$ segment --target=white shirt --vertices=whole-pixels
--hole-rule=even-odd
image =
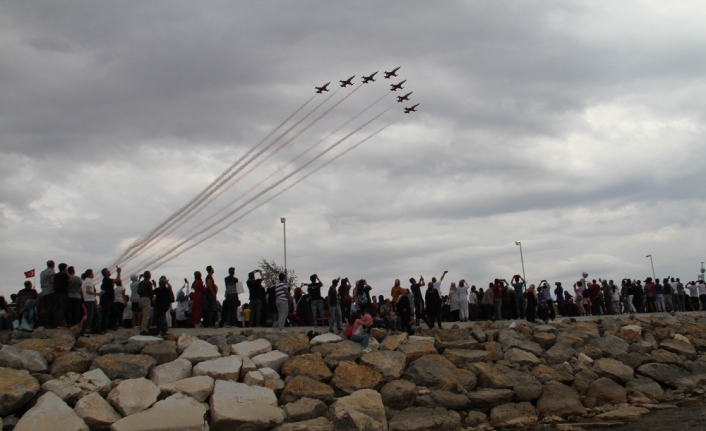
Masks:
[[[471,291],[469,294],[468,298],[470,303],[472,304],[476,304],[477,299],[477,295],[476,293]]]
[[[125,287],[116,285],[114,289],[115,295],[115,301],[113,302],[125,304],[124,296],[125,292]]]
[[[95,291],[95,286],[94,286],[92,278],[87,278],[83,280],[83,283],[81,287],[83,294],[84,301],[87,302],[94,301],[96,297],[97,296],[88,292],[88,287],[90,286],[92,291]]]
[[[698,294],[701,295],[706,295],[706,284],[702,283],[697,284],[698,288]]]
[[[435,283],[433,283],[433,287],[439,294],[441,298],[442,294],[440,287],[441,283],[441,280],[440,280]]]
[[[697,286],[693,284],[689,284],[687,287],[690,293],[690,296],[693,297],[698,297],[698,286]]]
[[[457,293],[459,302],[460,301],[465,301],[469,290],[468,286],[463,285],[465,286],[461,287],[457,287]]]

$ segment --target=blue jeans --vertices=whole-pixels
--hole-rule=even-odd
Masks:
[[[249,306],[251,311],[250,314],[250,322],[249,320],[250,327],[260,326],[261,322],[262,300],[251,300]]]
[[[333,331],[332,330],[335,319],[336,321],[337,328],[340,332],[342,323],[342,317],[340,305],[335,305],[330,307],[329,326],[329,331]]]
[[[79,335],[84,335],[87,327],[91,326],[92,332],[98,334],[100,333],[100,329],[98,325],[94,324],[94,317],[96,309],[96,305],[95,301],[84,301],[84,305],[86,309],[86,315]],[[95,323],[99,322],[99,319],[95,319]]]
[[[322,299],[318,299],[316,300],[312,300],[310,303],[311,310],[313,319],[314,319],[314,325],[318,327],[316,319],[317,314],[323,318],[324,308]]]
[[[369,340],[370,338],[368,334],[365,334],[361,335],[353,335],[348,339],[355,342],[359,342],[364,349],[368,347]]]

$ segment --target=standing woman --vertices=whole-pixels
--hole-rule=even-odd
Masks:
[[[468,297],[469,293],[469,288],[465,281],[466,280],[460,280],[457,289],[457,296],[459,311],[459,320],[463,322],[468,322],[469,306],[469,301]]]
[[[482,296],[481,304],[484,311],[484,318],[487,320],[492,320],[494,315],[495,308],[494,307],[494,294],[493,289],[494,283],[490,282],[489,286]]]
[[[162,336],[169,335],[168,331],[167,318],[166,314],[170,309],[172,304],[175,300],[172,287],[165,275],[162,275],[159,280],[158,286],[155,290],[155,318],[157,326]]]
[[[207,273],[206,282],[206,287],[203,300],[203,327],[211,327],[215,326],[216,298],[218,288],[213,278],[214,270],[210,264],[206,269]]]
[[[92,326],[92,333],[96,334],[100,334],[100,323],[98,319],[94,319],[94,315],[96,310],[96,297],[102,295],[103,292],[97,292],[92,279],[94,274],[92,269],[89,269],[84,273],[85,277],[82,286],[83,303],[86,313],[79,336],[86,337],[91,337],[85,333],[88,326]]]
[[[188,320],[190,316],[191,312],[190,300],[185,291],[185,290],[189,288],[189,284],[187,279],[184,279],[184,285],[180,289],[178,293],[176,298],[177,304],[176,314],[177,326],[179,328],[186,328],[188,324]]]
[[[401,295],[402,291],[401,284],[399,279],[395,279],[394,285],[391,289],[391,293],[393,304],[397,304],[400,295]]]
[[[536,314],[538,302],[534,284],[531,284],[528,289],[526,293],[527,296],[526,301],[527,305],[526,314],[526,320],[529,322],[534,322]]]
[[[349,315],[350,317],[352,299],[350,293],[351,285],[347,277],[341,280],[339,288],[339,294],[341,302],[341,310],[343,323],[349,324]]]
[[[188,323],[194,327],[198,327],[201,321],[203,309],[203,297],[206,290],[202,280],[202,275],[200,271],[195,271],[194,276],[195,280],[191,287],[193,290],[190,295],[192,302],[192,311]]]
[[[439,291],[434,288],[433,282],[428,282],[428,288],[425,294],[425,298],[427,314],[429,321],[430,329],[433,329],[435,319],[438,323],[439,329],[443,329],[441,323],[441,308],[442,304],[440,294],[439,296]]]
[[[453,322],[460,320],[459,303],[459,294],[458,289],[455,282],[451,282],[450,286],[449,295],[450,316],[449,320]]]

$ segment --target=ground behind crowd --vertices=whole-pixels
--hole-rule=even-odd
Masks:
[[[327,334],[328,327],[297,327],[271,333],[265,328],[210,328],[172,329],[166,338],[137,335],[137,329],[124,329],[88,338],[77,337],[77,330],[47,330],[40,328],[31,333],[17,331],[0,346],[0,411],[4,430],[244,430],[296,431],[301,430],[462,430],[485,431],[516,428],[570,431],[603,429],[610,426],[628,430],[702,430],[706,412],[706,313],[664,313],[566,318],[545,324],[516,321],[445,323],[443,329],[425,330],[420,337],[373,328],[369,354],[342,334]],[[323,334],[310,339],[305,335],[312,330]]]

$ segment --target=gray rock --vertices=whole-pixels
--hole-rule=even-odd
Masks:
[[[484,331],[479,327],[475,325],[474,325],[471,332],[473,337],[479,342],[484,343],[482,342],[486,342],[487,338],[487,337]]]
[[[124,353],[129,354],[139,354],[143,347],[139,344],[131,342],[127,342],[127,343],[123,345],[124,349]]]
[[[469,364],[480,362],[486,362],[492,360],[492,355],[490,352],[483,350],[450,349],[449,349],[445,349],[443,356],[459,368],[464,368]]]
[[[203,361],[214,359],[221,357],[217,347],[205,341],[199,340],[193,340],[178,358],[182,359],[186,359],[190,361],[195,365]]]
[[[436,407],[442,407],[448,410],[466,410],[471,408],[472,404],[471,400],[465,395],[444,391],[432,390],[430,396],[433,400]]]
[[[459,369],[445,358],[437,355],[425,355],[410,364],[404,374],[406,378],[418,385],[437,389],[450,391],[471,390],[475,387],[477,380],[476,376],[470,371]]]
[[[156,365],[156,361],[151,357],[144,355],[116,354],[108,354],[95,359],[92,364],[91,369],[100,368],[111,380],[120,379],[135,379],[147,376],[150,370]]]
[[[35,405],[22,416],[15,427],[13,431],[32,431],[60,429],[63,431],[90,431],[85,422],[60,398],[52,392],[47,392],[38,399]]]
[[[696,359],[696,350],[692,344],[674,339],[669,339],[662,341],[659,345],[660,348],[674,353],[678,355],[682,355],[691,360]]]
[[[676,354],[672,352],[662,349],[656,349],[651,352],[650,355],[655,362],[659,363],[668,364],[672,364],[682,366],[683,362],[681,358]]]
[[[572,357],[575,353],[575,349],[566,344],[559,342],[559,338],[556,344],[544,353],[543,357],[549,365],[553,365],[562,363],[566,361]]]
[[[294,402],[301,398],[309,398],[318,399],[328,404],[334,400],[334,391],[332,387],[324,383],[317,381],[305,376],[297,376],[288,379],[280,396],[280,403],[285,404]]]
[[[125,346],[122,344],[113,343],[109,344],[106,344],[102,346],[98,349],[98,353],[101,355],[109,354],[126,353]]]
[[[213,393],[210,400],[211,429],[215,431],[220,430],[239,429],[265,430],[284,423],[285,418],[284,411],[277,406],[277,398],[272,390],[264,387],[250,386],[240,383],[228,381],[216,381]]]
[[[253,341],[244,341],[238,344],[232,345],[232,352],[242,357],[252,358],[255,356],[266,353],[272,350],[272,344],[268,340],[262,339],[258,339]]]
[[[82,377],[75,373],[69,373],[57,379],[53,379],[43,383],[41,389],[43,393],[52,392],[69,405],[72,406],[85,394],[80,385],[79,381]]]
[[[512,390],[506,389],[479,389],[481,390],[470,392],[468,393],[468,397],[471,401],[474,408],[479,408],[484,410],[488,410],[498,405],[511,402],[515,394]]]
[[[157,401],[160,391],[153,382],[144,378],[124,380],[109,393],[107,400],[122,416],[129,416],[142,411],[150,407]]]
[[[146,345],[141,351],[141,354],[153,357],[155,360],[157,365],[160,365],[171,362],[177,359],[176,341],[164,341],[163,342]]]
[[[596,399],[597,405],[601,405],[605,403],[621,404],[627,402],[627,390],[609,378],[601,377],[590,384],[586,394],[587,397],[592,397]]]
[[[331,422],[327,419],[323,417],[318,417],[320,418],[306,420],[304,421],[293,423],[286,423],[273,428],[273,431],[333,431],[333,426]]]
[[[539,332],[532,337],[532,341],[538,344],[542,349],[548,349],[552,347],[555,343],[557,338],[555,334],[547,332]]]
[[[595,361],[593,365],[593,369],[598,376],[610,378],[619,383],[623,384],[633,378],[634,372],[632,368],[615,359],[609,358],[602,358]]]
[[[596,337],[591,339],[588,344],[601,350],[604,357],[610,357],[614,358],[622,354],[628,353],[629,345],[624,339],[608,334],[602,337]]]
[[[574,380],[571,387],[581,395],[585,395],[586,392],[591,383],[599,378],[599,377],[596,373],[589,369],[581,371],[574,376]]]
[[[149,373],[149,378],[158,386],[188,378],[192,376],[192,366],[191,361],[184,359],[177,359],[171,362],[154,367]]]
[[[148,345],[161,343],[164,341],[161,337],[140,335],[136,335],[129,338],[128,342],[138,345],[141,349]]]
[[[288,422],[298,422],[317,418],[325,415],[328,413],[328,409],[322,401],[309,398],[300,398],[298,401],[284,405],[282,409],[285,413]]]
[[[394,380],[384,385],[380,392],[383,404],[387,407],[398,410],[401,410],[413,406],[417,395],[417,390],[416,385],[405,380]]]
[[[411,407],[402,411],[395,413],[390,421],[389,426],[389,431],[416,431],[446,429],[456,429],[461,426],[461,417],[456,411],[449,411],[443,408]]]
[[[209,426],[204,418],[206,414],[206,407],[192,398],[178,394],[156,403],[153,407],[117,421],[111,426],[111,431],[150,431],[159,430],[182,431],[209,431]]]
[[[272,351],[252,357],[252,360],[258,368],[269,367],[280,374],[281,368],[284,363],[289,357],[286,353],[276,350],[272,350]]]
[[[348,396],[337,399],[329,408],[329,413],[332,420],[334,429],[342,431],[356,431],[360,430],[375,431],[384,431],[388,429],[385,409],[380,394],[373,390],[367,389],[363,389]]]
[[[0,350],[0,367],[3,367],[19,369],[24,369],[32,373],[45,373],[48,369],[48,365],[46,359],[38,352],[31,350],[24,350],[8,345],[4,345]]]
[[[193,367],[192,374],[194,376],[206,375],[218,380],[231,380],[238,381],[242,365],[242,361],[239,356],[235,355],[224,357],[200,362]]]
[[[36,379],[29,374],[26,370],[16,370],[8,368],[0,368],[0,418],[13,413],[32,399],[40,391],[40,386]]]
[[[546,416],[553,415],[562,417],[566,417],[576,415],[582,415],[586,413],[586,409],[581,402],[578,392],[570,387],[557,382],[550,381],[544,385],[542,394],[537,401],[536,409],[540,415]]]
[[[59,357],[69,352],[75,344],[75,338],[71,335],[63,335],[55,338],[43,339],[30,339],[19,342],[14,347],[21,349],[32,350],[41,354],[49,364],[54,361]],[[22,331],[14,331],[18,333]]]
[[[675,381],[684,378],[690,377],[691,373],[684,369],[670,364],[649,363],[643,365],[638,368],[637,372],[642,375],[650,378],[664,385],[675,386]]]
[[[105,399],[96,392],[93,392],[79,399],[74,409],[76,413],[88,426],[92,430],[107,430],[114,423],[122,418]]]
[[[214,335],[205,340],[207,342],[216,346],[221,354],[226,353],[226,350],[228,355],[231,353],[231,348],[227,342],[227,337],[224,335]]]
[[[215,382],[214,379],[208,376],[196,376],[161,385],[159,387],[161,393],[161,397],[165,398],[175,394],[183,394],[191,397],[200,402],[206,402],[213,392]]]
[[[82,373],[89,371],[93,362],[97,355],[91,353],[85,352],[71,351],[57,358],[51,365],[50,370],[50,374],[55,377],[59,377],[69,372]]]
[[[533,366],[537,365],[541,363],[539,359],[533,354],[524,350],[514,347],[509,349],[505,352],[504,359],[509,362],[513,364],[517,364],[521,366],[525,365],[529,366]]]
[[[399,351],[387,351],[376,351],[361,355],[360,363],[380,373],[385,381],[390,381],[398,379],[401,377],[406,365],[406,355],[400,352]]]
[[[500,405],[493,408],[490,414],[490,422],[493,427],[500,428],[523,428],[537,424],[538,420],[537,412],[532,404],[528,402],[514,403]]]
[[[654,361],[652,357],[642,353],[630,352],[631,353],[623,354],[619,355],[616,359],[635,370],[640,366],[645,363]]]
[[[659,401],[663,399],[664,395],[664,391],[660,385],[652,379],[645,377],[640,377],[640,378],[631,380],[627,383],[625,387],[629,394],[630,392],[638,391],[646,395],[655,400]]]

